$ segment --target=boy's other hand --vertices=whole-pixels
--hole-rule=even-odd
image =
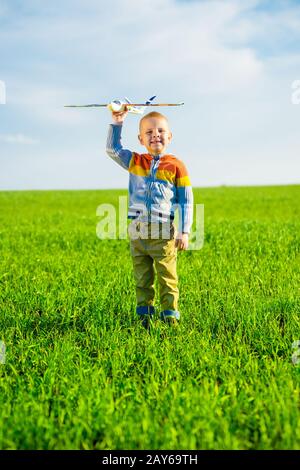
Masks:
[[[182,233],[184,234],[178,234],[175,241],[175,247],[179,249],[177,250],[186,250],[188,247],[189,235],[186,233]]]
[[[112,111],[112,119],[114,124],[122,124],[124,121],[128,113],[127,107],[126,106],[124,111],[120,111],[118,112]]]

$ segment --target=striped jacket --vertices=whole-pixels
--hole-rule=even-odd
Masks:
[[[123,148],[121,144],[121,139],[122,125],[112,124],[109,127],[106,150],[108,155],[117,163],[129,172],[129,201],[128,218],[144,220],[155,222],[166,222],[174,219],[176,209],[179,209],[179,225],[178,229],[180,233],[189,233],[192,225],[193,209],[193,193],[188,173],[184,164],[172,154],[165,154],[157,156],[153,156],[149,154],[139,154]]]

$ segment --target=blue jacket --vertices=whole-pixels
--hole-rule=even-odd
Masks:
[[[144,154],[139,154],[123,148],[121,144],[121,139],[122,125],[112,124],[109,127],[106,150],[108,155],[117,163],[129,172],[129,201],[128,218],[134,219],[135,218],[156,222],[166,222],[174,219],[176,209],[179,209],[179,225],[178,229],[180,233],[189,233],[191,228],[193,215],[193,194],[188,172],[183,162],[171,154],[166,154],[155,156],[148,153]]]

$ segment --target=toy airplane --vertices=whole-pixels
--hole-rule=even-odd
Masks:
[[[155,106],[153,107],[166,106],[180,106],[184,104],[183,102],[179,103],[151,103],[157,96],[152,96],[144,103],[132,103],[129,99],[125,97],[124,100],[114,100],[107,104],[99,104],[77,105],[65,105],[64,107],[80,108],[83,107],[106,107],[112,111],[117,112],[121,112],[126,110],[130,113],[137,114],[143,114],[146,107]]]

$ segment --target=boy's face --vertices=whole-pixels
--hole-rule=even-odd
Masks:
[[[140,133],[138,137],[141,144],[145,146],[151,155],[156,155],[163,154],[171,140],[172,136],[167,120],[163,118],[157,117],[151,117],[145,119],[141,122],[140,129]]]

